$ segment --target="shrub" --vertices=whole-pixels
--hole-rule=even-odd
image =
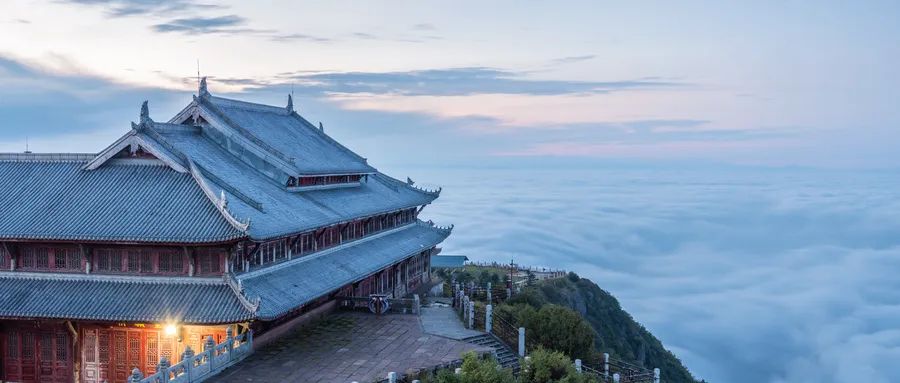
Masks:
[[[531,353],[529,358],[520,375],[520,383],[580,383],[595,382],[597,381],[586,375],[578,374],[571,359],[562,353],[538,348]]]

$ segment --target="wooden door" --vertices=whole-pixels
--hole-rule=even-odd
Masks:
[[[161,336],[160,331],[136,328],[96,328],[85,328],[82,333],[83,344],[82,367],[82,382],[87,383],[101,383],[105,381],[112,383],[126,383],[134,367],[140,369],[145,376],[156,372],[156,367],[161,357],[166,356],[173,363],[175,344],[174,338]]]
[[[3,338],[3,376],[3,380],[27,383],[65,383],[73,381],[73,364],[70,349],[71,345],[68,331],[61,325],[38,327],[12,326],[6,329]]]

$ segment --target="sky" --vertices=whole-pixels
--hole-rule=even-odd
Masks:
[[[410,175],[420,184],[445,186],[442,198],[427,212],[457,228],[444,248],[480,259],[519,257],[527,262],[577,268],[619,297],[625,307],[675,351],[697,375],[718,382],[850,381],[853,376],[871,382],[898,381],[900,372],[888,368],[900,347],[896,326],[898,284],[887,270],[896,269],[900,246],[896,239],[900,160],[900,64],[900,3],[893,1],[643,1],[621,2],[583,1],[273,1],[264,3],[209,0],[5,0],[0,7],[0,152],[97,152],[128,131],[145,99],[155,120],[166,121],[196,95],[198,68],[213,94],[282,106],[293,92],[295,109],[309,120],[323,122],[326,132],[398,179]]]

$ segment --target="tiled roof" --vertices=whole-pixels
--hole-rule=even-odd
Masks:
[[[344,147],[326,135],[319,129],[295,113],[290,113],[284,108],[258,104],[211,96],[202,99],[213,105],[212,110],[262,141],[290,160],[301,174],[326,174],[367,173],[376,171],[364,159]]]
[[[0,217],[0,238],[69,240],[78,241],[127,241],[193,243],[229,241],[246,235],[227,222],[189,174],[179,173],[162,165],[126,165],[112,162],[92,171],[80,170],[85,161],[46,161],[28,160],[0,161]]]
[[[439,255],[431,257],[431,268],[459,268],[465,266],[465,261],[467,261],[468,257],[464,255]]]
[[[377,214],[431,203],[438,196],[419,191],[401,182],[379,173],[372,174],[360,186],[327,190],[292,192],[226,151],[198,131],[193,133],[177,129],[169,129],[162,125],[156,130],[160,139],[204,169],[206,173],[214,176],[209,185],[217,195],[224,189],[229,211],[240,221],[251,221],[247,232],[252,239],[266,239],[290,234],[359,217]],[[235,192],[247,197],[242,200]]]
[[[340,247],[264,269],[238,276],[242,283],[245,295],[252,300],[260,298],[258,317],[264,320],[274,319],[290,311],[331,291],[358,280],[411,256],[428,249],[444,240],[449,234],[449,230],[436,228],[420,222],[365,240],[361,243],[347,247]]]
[[[249,320],[253,315],[238,299],[233,290],[220,280],[187,280],[183,278],[162,279],[145,277],[120,277],[89,275],[55,275],[15,272],[0,272],[0,317],[95,320],[101,321],[156,322],[176,321],[180,323],[231,323]]]

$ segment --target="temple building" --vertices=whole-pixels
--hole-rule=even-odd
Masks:
[[[383,294],[401,298],[429,278],[430,260],[452,229],[420,220],[419,213],[439,196],[440,190],[427,190],[382,174],[357,155],[295,112],[290,95],[284,108],[211,96],[203,79],[197,96],[166,124],[152,120],[145,102],[138,120],[126,134],[97,154],[47,153],[0,153],[0,367],[0,381],[124,383],[135,367],[150,375],[163,356],[176,363],[187,346],[200,351],[208,336],[220,341],[228,334],[276,334],[304,317],[333,306],[337,297]]]

